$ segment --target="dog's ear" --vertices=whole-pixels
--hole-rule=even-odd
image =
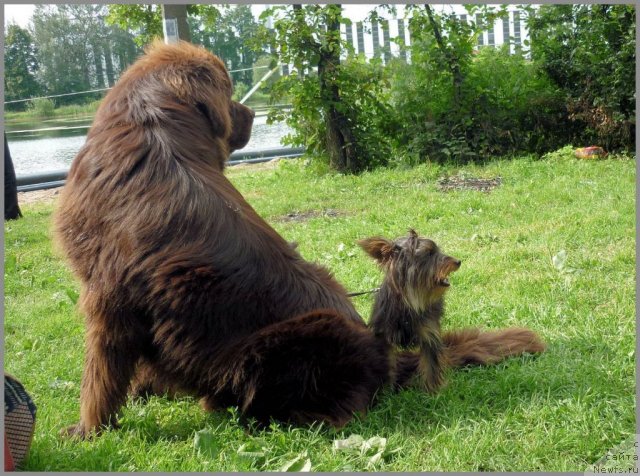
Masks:
[[[251,133],[253,121],[255,114],[253,110],[237,102],[233,101],[231,103],[231,116],[232,122],[231,135],[229,138],[229,146],[232,151],[243,148],[249,141]]]
[[[419,236],[417,232],[412,228],[411,227],[408,231],[408,235],[407,240],[408,248],[414,252],[415,252],[418,246],[419,242]]]
[[[389,260],[393,255],[397,248],[394,242],[380,237],[374,237],[370,238],[367,238],[357,241],[357,244],[370,256],[380,264],[383,264]]]

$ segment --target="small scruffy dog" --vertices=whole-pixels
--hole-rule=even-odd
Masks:
[[[364,239],[357,243],[384,269],[385,277],[375,301],[369,325],[377,336],[381,337],[393,346],[407,351],[397,354],[398,359],[415,360],[419,382],[427,391],[434,392],[444,383],[444,370],[448,367],[457,367],[469,364],[493,364],[508,357],[526,353],[539,353],[544,351],[545,345],[533,331],[521,328],[511,328],[499,331],[485,332],[473,328],[441,334],[441,321],[444,311],[444,295],[450,286],[449,275],[460,268],[461,261],[444,254],[432,240],[421,237],[413,230],[409,230],[409,235],[393,240],[377,237]],[[405,376],[397,375],[395,381],[400,382],[411,378],[412,371]],[[396,367],[407,370],[412,367],[405,364]],[[419,349],[418,353],[408,352],[408,349]]]

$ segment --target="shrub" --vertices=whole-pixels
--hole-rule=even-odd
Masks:
[[[232,99],[236,101],[240,101],[246,94],[249,90],[249,86],[244,83],[240,82],[238,82],[234,84],[234,91]]]
[[[466,67],[458,98],[455,97],[451,76],[433,65],[415,64],[398,69],[395,76],[393,95],[398,127],[396,146],[407,148],[409,155],[419,159],[470,161],[493,155],[505,155],[521,151],[542,152],[555,149],[568,142],[568,131],[559,123],[565,112],[562,94],[539,68],[520,55],[512,55],[505,49],[485,48],[478,53]]]
[[[340,102],[334,106],[345,115],[355,140],[359,158],[365,169],[372,169],[378,166],[387,164],[392,154],[390,132],[393,128],[393,118],[388,106],[389,84],[386,70],[379,61],[368,62],[363,58],[351,57],[338,67],[336,79],[340,92]],[[289,76],[281,78],[273,87],[271,101],[276,102],[286,95],[290,98],[292,106],[290,110],[270,110],[269,121],[285,121],[294,131],[282,140],[285,145],[305,146],[307,153],[319,160],[328,160],[325,145],[327,130],[320,98],[320,89],[316,72],[311,72],[301,78],[295,70]]]
[[[37,99],[34,99],[29,102],[27,107],[29,111],[39,117],[49,117],[53,116],[55,107],[55,103],[53,100],[45,98],[41,98]]]
[[[530,8],[529,29],[530,29],[532,58],[544,69],[555,84],[562,89],[567,105],[567,123],[576,131],[577,141],[586,144],[596,143],[609,150],[624,149],[635,150],[635,74],[636,18],[634,5],[544,5],[537,8]]]

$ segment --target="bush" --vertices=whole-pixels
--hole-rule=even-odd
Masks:
[[[234,85],[234,92],[232,98],[235,101],[240,101],[246,94],[249,90],[249,86],[244,83],[240,82],[236,82]]]
[[[55,103],[52,99],[40,98],[32,100],[28,103],[27,109],[34,114],[39,117],[49,117],[53,116],[55,107]]]
[[[263,55],[257,59],[253,66],[253,77],[252,81],[253,85],[257,84],[270,70],[276,66],[276,63],[272,57],[267,55]],[[266,80],[262,84],[260,88],[262,92],[268,93],[281,76],[279,68]]]
[[[336,80],[340,91],[340,101],[335,107],[345,115],[355,140],[359,158],[365,169],[372,169],[378,166],[387,164],[392,154],[390,132],[393,128],[393,116],[390,112],[388,103],[389,91],[389,84],[386,70],[379,61],[368,62],[362,58],[351,57],[338,67]],[[327,132],[325,119],[320,99],[319,83],[315,71],[302,78],[294,71],[287,77],[283,77],[273,87],[272,102],[276,102],[286,95],[290,98],[292,105],[291,110],[272,110],[269,114],[269,121],[285,121],[294,131],[283,139],[283,144],[295,146],[304,146],[309,154],[320,160],[328,160],[325,141]]]
[[[470,62],[465,71],[458,98],[455,97],[451,76],[431,65],[413,64],[398,69],[395,76],[393,97],[396,114],[397,134],[396,146],[407,148],[408,155],[419,161],[428,159],[440,161],[449,160],[463,161],[477,160],[493,155],[504,155],[524,151],[540,153],[558,148],[569,140],[569,133],[560,122],[566,111],[561,92],[538,67],[519,55],[512,55],[505,49],[484,48]]]
[[[567,105],[567,121],[576,133],[576,141],[586,145],[594,143],[602,146],[609,150],[635,150],[635,74],[636,18],[634,5],[544,5],[537,8],[531,8],[529,23],[532,58],[545,70],[556,85],[562,89]]]

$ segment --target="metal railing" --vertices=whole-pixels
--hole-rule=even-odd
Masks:
[[[277,148],[257,150],[258,151],[234,152],[227,163],[231,166],[244,163],[255,163],[266,162],[278,158],[293,158],[302,156],[305,150],[302,146],[295,148]],[[33,174],[17,176],[16,180],[18,192],[42,190],[64,186],[68,173],[68,169]]]

